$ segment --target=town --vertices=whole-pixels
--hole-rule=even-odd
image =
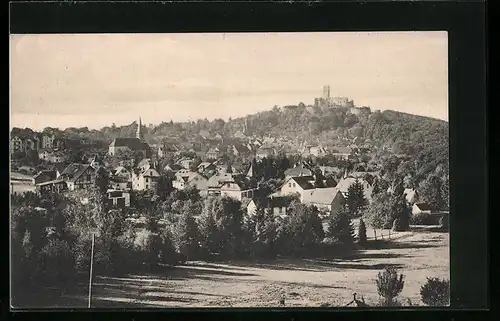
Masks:
[[[357,107],[348,97],[330,97],[330,86],[323,86],[321,97],[314,99],[314,104],[276,107],[265,113],[225,121],[220,119],[183,123],[166,122],[147,126],[140,119],[120,128],[114,125],[101,130],[45,128],[41,133],[30,129],[12,128],[10,140],[11,160],[11,197],[13,236],[25,255],[18,259],[19,288],[40,276],[69,286],[68,292],[82,286],[79,276],[88,274],[91,233],[95,235],[97,244],[94,263],[95,282],[102,284],[99,296],[104,303],[114,287],[128,288],[129,284],[121,275],[139,274],[147,265],[147,273],[158,278],[157,287],[176,275],[175,267],[189,274],[213,272],[230,275],[230,262],[243,261],[275,260],[324,256],[333,260],[351,260],[352,256],[381,251],[390,257],[391,244],[398,244],[394,251],[401,251],[415,241],[432,255],[423,238],[431,236],[447,254],[447,222],[449,213],[448,170],[447,158],[440,159],[435,155],[447,155],[447,137],[430,142],[447,128],[447,123],[390,111],[373,111],[367,106]],[[270,290],[248,300],[238,302],[238,289],[229,290],[224,300],[210,301],[206,295],[188,306],[316,305],[342,306],[349,301],[354,289],[338,295],[337,302],[324,303],[328,294],[310,294],[309,298],[299,298],[304,290],[296,285],[292,289]],[[426,281],[418,274],[418,289],[406,295],[415,306],[421,300],[432,305],[447,304],[446,265],[429,284],[441,290],[440,300],[420,299],[420,289]],[[140,299],[144,305],[173,306],[189,301],[171,301],[153,296]],[[376,304],[374,296],[362,287],[356,290],[363,303],[354,295],[356,305]],[[397,131],[391,133],[391,139],[382,139],[391,128],[401,127],[411,140],[401,140]],[[327,121],[338,123],[337,130],[324,129]],[[35,271],[26,271],[26,263],[42,265]],[[383,305],[391,305],[398,300],[387,295]],[[301,117],[314,126],[301,130]],[[384,273],[399,278],[396,270],[387,268]],[[43,259],[27,252],[27,246],[31,251],[44,253]],[[332,270],[343,269],[343,264],[332,264]],[[56,301],[72,295],[63,292]],[[37,223],[28,223],[34,216],[39,217]],[[48,277],[44,269],[53,269]],[[56,259],[57,254],[68,260]]]

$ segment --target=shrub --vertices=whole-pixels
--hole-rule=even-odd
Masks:
[[[383,271],[378,273],[377,279],[376,281],[378,294],[382,297],[384,306],[393,306],[397,304],[397,300],[394,299],[402,292],[404,285],[403,274],[398,275],[398,273],[396,269],[392,267],[388,267]]]
[[[432,222],[432,218],[430,214],[426,213],[416,213],[418,214],[413,214],[410,218],[410,224],[413,225],[433,225]]]
[[[450,285],[448,280],[442,280],[438,278],[427,278],[427,282],[422,286],[420,291],[422,302],[427,305],[432,306],[445,306],[449,305],[450,293]]]
[[[392,230],[395,231],[399,232],[400,231],[407,231],[409,228],[409,222],[407,218],[403,217],[399,217],[395,219],[393,223]]]

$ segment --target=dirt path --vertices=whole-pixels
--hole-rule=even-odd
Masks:
[[[349,260],[277,260],[270,262],[232,262],[224,264],[193,262],[177,267],[155,276],[132,275],[122,278],[109,278],[97,277],[94,287],[94,298],[95,306],[129,307],[134,305],[164,307],[262,307],[279,306],[279,297],[285,296],[286,306],[319,306],[325,303],[335,306],[343,306],[351,300],[354,292],[364,296],[366,303],[374,303],[378,298],[375,282],[377,273],[386,266],[393,265],[405,275],[405,284],[402,296],[403,300],[409,299],[415,304],[421,304],[419,292],[427,277],[449,278],[449,270],[448,233],[411,233],[399,238],[388,248],[362,251]]]

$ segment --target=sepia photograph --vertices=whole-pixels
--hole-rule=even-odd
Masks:
[[[291,307],[368,308],[448,307],[450,303],[449,207],[448,34],[443,31],[405,32],[166,33],[92,34],[10,34],[10,306],[17,309],[78,308],[287,308]]]

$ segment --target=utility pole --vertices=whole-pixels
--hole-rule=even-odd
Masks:
[[[93,268],[94,249],[95,239],[95,235],[96,234],[92,233],[92,242],[91,249],[90,268],[89,287],[88,306],[88,308],[91,308],[92,287]]]

